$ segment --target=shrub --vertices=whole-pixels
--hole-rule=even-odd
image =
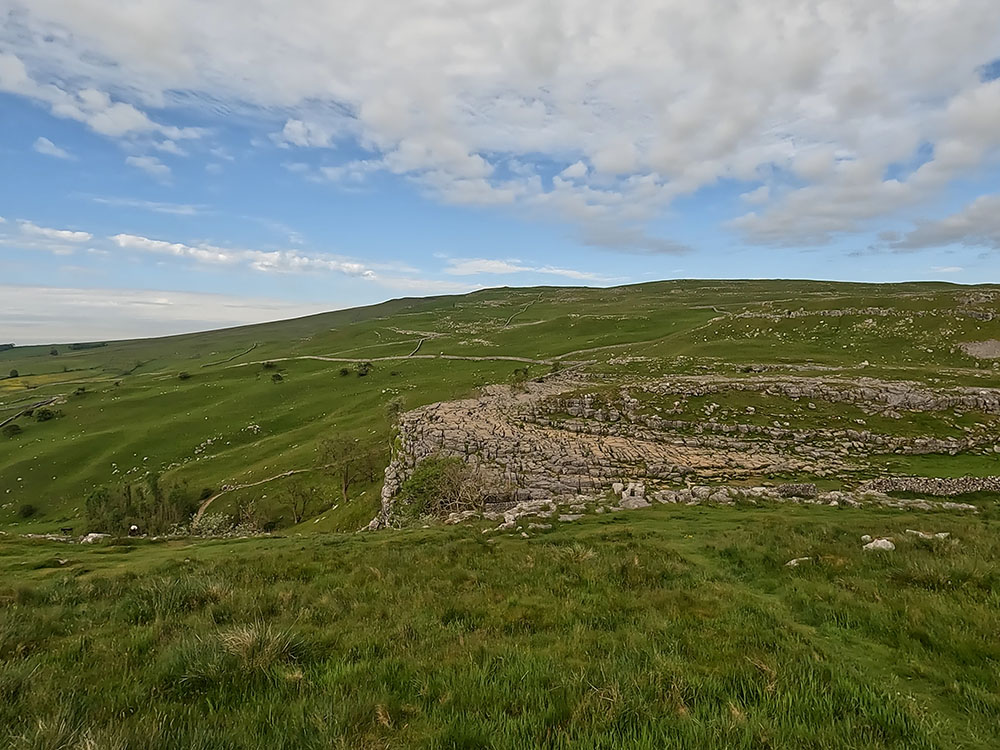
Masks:
[[[395,422],[404,409],[404,400],[399,396],[395,396],[386,403],[385,408],[386,415],[390,422]]]
[[[87,389],[83,386],[80,386],[73,391],[73,395],[76,396],[81,396],[85,394]]]
[[[24,503],[18,509],[18,516],[23,519],[29,519],[37,514],[38,510],[36,506],[30,503]]]
[[[15,378],[19,377],[19,371],[15,369],[11,369],[9,373],[9,378]]]
[[[429,515],[442,516],[452,513],[471,510],[480,510],[490,501],[502,501],[513,497],[514,489],[506,482],[491,475],[481,468],[470,466],[460,459],[452,457],[429,457],[420,462],[406,481],[401,485],[397,498],[397,506],[402,516],[412,518]]]
[[[44,422],[62,416],[61,411],[55,411],[46,407],[42,407],[34,411],[34,416],[37,422]]]
[[[15,423],[9,423],[3,427],[2,432],[3,436],[9,439],[17,436],[21,434],[22,430],[20,426]]]
[[[272,370],[277,368],[277,364],[272,361],[266,361],[262,363],[262,368],[266,370]]]
[[[145,480],[113,486],[100,487],[91,492],[86,499],[86,509],[91,530],[108,533],[123,533],[134,523],[150,534],[164,533],[187,522],[196,510],[199,503],[189,495],[182,484],[166,488],[155,475]]]
[[[198,500],[203,501],[207,499],[213,495],[215,491],[212,487],[203,487],[199,494]]]
[[[191,377],[190,373],[185,371],[182,371],[178,373],[178,379],[182,380],[186,380],[190,378]]]
[[[271,379],[273,383],[279,383],[283,381],[283,376],[279,373],[276,372],[272,374]]]
[[[341,367],[339,371],[340,376],[343,377],[349,376],[350,372],[349,368],[345,367]]]
[[[53,347],[52,349],[51,347],[49,354],[52,356],[58,356],[59,352],[57,348]]]
[[[362,377],[367,376],[373,367],[372,362],[361,362],[356,365],[356,373],[358,377]]]

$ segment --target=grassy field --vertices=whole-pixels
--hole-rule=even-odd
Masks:
[[[737,373],[747,364],[841,369],[843,374],[966,385],[997,385],[999,361],[976,360],[958,349],[959,342],[1000,338],[1000,316],[990,322],[953,313],[969,307],[996,312],[997,301],[969,302],[971,296],[997,294],[996,287],[961,287],[940,283],[885,285],[766,281],[715,282],[677,281],[608,289],[548,288],[489,290],[463,296],[403,300],[283,322],[197,334],[73,349],[66,345],[19,347],[0,353],[0,374],[16,371],[18,376],[0,379],[0,422],[35,402],[58,396],[62,417],[43,422],[20,416],[21,435],[0,441],[0,526],[23,531],[50,531],[66,526],[85,531],[83,499],[92,488],[154,472],[194,493],[262,481],[290,470],[314,467],[321,440],[339,436],[387,456],[390,426],[385,407],[398,398],[406,408],[470,394],[484,384],[509,381],[516,368],[527,367],[532,377],[586,359],[588,371],[616,374]],[[322,530],[351,530],[376,508],[377,483],[358,483],[346,505],[329,492],[310,514]],[[292,523],[280,499],[283,481],[220,497],[216,509],[230,511],[250,497],[278,527]],[[901,421],[882,427],[902,433],[927,428],[930,434],[950,435],[963,426],[949,413],[920,426]],[[849,407],[835,412],[799,417],[829,419],[832,425],[853,425]],[[351,359],[372,361],[371,373],[358,378]],[[26,520],[18,512],[28,503],[38,511]],[[777,405],[764,403],[757,420]],[[537,360],[533,365],[504,358]]]
[[[0,417],[21,430],[0,440],[0,746],[41,750],[273,748],[810,748],[1000,748],[1000,498],[988,492],[956,498],[975,503],[978,514],[794,505],[659,506],[501,534],[483,521],[355,534],[378,510],[379,472],[389,458],[394,411],[472,394],[485,385],[572,367],[595,375],[611,401],[630,377],[711,374],[750,378],[758,365],[777,375],[837,374],[949,386],[998,386],[1000,361],[973,359],[958,344],[1000,338],[999,288],[940,284],[870,285],[772,281],[712,282],[678,281],[609,289],[546,288],[489,290],[459,297],[405,300],[278,323],[175,337],[71,347],[61,343],[0,351]],[[234,513],[252,503],[275,534],[242,539],[112,539],[89,546],[24,537],[69,526],[78,535],[90,529],[84,501],[91,490],[155,476],[194,499],[213,497],[211,512]],[[675,419],[697,421],[711,411],[718,419],[798,428],[865,429],[897,436],[978,437],[997,429],[996,416],[972,411],[885,415],[834,402],[805,403],[766,393],[727,392],[686,399]],[[873,472],[945,476],[1000,474],[1000,453],[873,455]],[[333,437],[372,455],[374,469],[350,486],[346,502],[323,460],[324,441]],[[864,534],[893,538],[893,552],[862,552]],[[314,500],[299,520],[288,500],[304,486]],[[950,533],[947,539],[923,539],[906,529]],[[647,395],[642,410],[673,408]]]
[[[997,517],[800,507],[698,508],[662,506],[566,523],[531,537],[482,535],[476,526],[351,535],[315,535],[233,541],[74,546],[6,538],[0,544],[0,743],[11,748],[901,748],[996,748],[1000,742],[1000,552]],[[890,535],[898,542],[894,553],[861,552],[861,534]],[[904,529],[951,532],[948,540],[921,540]],[[797,556],[813,558],[794,569],[784,564]]]

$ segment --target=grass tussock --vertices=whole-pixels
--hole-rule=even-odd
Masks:
[[[205,542],[79,551],[80,572],[31,565],[54,554],[48,546],[5,539],[0,547],[0,747],[285,748],[767,748],[992,749],[1000,745],[1000,603],[998,523],[987,518],[806,508],[660,508],[563,524],[535,538],[485,537],[475,528],[418,529],[367,536]],[[898,546],[893,554],[863,553],[859,537],[867,533],[893,536]],[[906,527],[951,532],[949,543],[906,535]],[[809,556],[810,562],[788,569],[785,561]]]

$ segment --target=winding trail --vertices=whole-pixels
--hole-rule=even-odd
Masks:
[[[491,361],[507,361],[531,364],[552,365],[557,361],[572,364],[591,364],[591,361],[576,361],[564,359],[568,354],[548,359],[537,359],[508,355],[475,356],[469,355],[429,354],[396,355],[370,358],[356,358],[334,357],[319,355],[304,355],[280,358],[272,358],[266,361],[275,362],[302,360],[311,360],[332,362],[351,363],[386,361],[395,361],[411,359],[435,359],[484,362]],[[263,364],[264,360],[230,365],[226,367],[243,367],[251,365]],[[628,344],[617,344],[623,346]]]
[[[193,522],[197,522],[202,516],[210,505],[218,498],[227,493],[256,486],[293,475],[301,473],[311,472],[323,467],[311,467],[307,468],[289,470],[279,474],[257,481],[244,484],[232,485],[227,487],[204,500],[199,507],[193,518]]]

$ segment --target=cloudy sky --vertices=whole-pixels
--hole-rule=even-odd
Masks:
[[[563,284],[607,285],[677,277],[790,277],[877,281],[925,279],[1000,283],[1000,2],[990,0],[385,0],[360,2],[233,0],[0,0],[0,339],[22,343],[163,333],[276,318],[412,295],[458,292],[496,285]]]

